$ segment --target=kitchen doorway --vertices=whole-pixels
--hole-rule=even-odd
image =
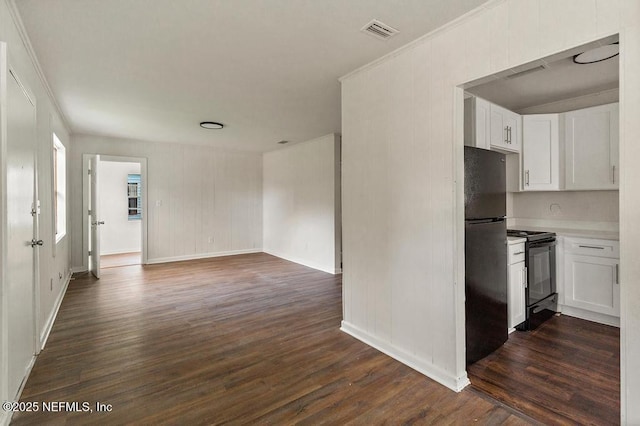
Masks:
[[[507,228],[554,232],[558,235],[556,262],[558,314],[531,331],[512,331],[503,346],[467,367],[467,373],[474,388],[544,423],[607,423],[620,421],[620,327],[621,322],[619,268],[619,194],[618,111],[620,74],[618,36],[612,36],[462,85],[456,92],[457,123],[464,124],[464,132],[457,133],[466,146],[502,152],[506,160],[506,208]],[[522,286],[534,285],[532,267],[522,260],[522,274],[509,274],[509,281],[517,278]],[[594,147],[582,141],[597,136],[608,142]],[[544,137],[532,145],[531,128]],[[458,157],[459,177],[463,173],[461,152]]]
[[[83,154],[85,173],[83,204],[87,213],[86,222],[83,228],[83,243],[86,247],[88,270],[99,279],[101,269],[146,264],[147,219],[146,202],[146,158]]]

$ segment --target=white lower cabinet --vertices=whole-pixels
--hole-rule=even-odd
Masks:
[[[527,273],[525,265],[525,246],[524,239],[520,238],[516,240],[509,240],[508,255],[508,313],[508,327],[511,329],[525,321],[526,315],[525,289],[527,284]]]
[[[595,312],[620,317],[620,291],[618,279],[619,260],[615,259],[569,254],[565,254],[565,304],[571,306]]]
[[[570,238],[565,238],[564,265],[564,305],[573,308],[577,308],[588,313],[596,313],[619,318],[620,314],[619,256],[618,241]],[[598,318],[584,318],[596,320]]]
[[[520,262],[509,265],[509,270],[508,279],[509,283],[508,290],[508,327],[513,328],[525,321],[525,297],[526,273],[525,262]]]

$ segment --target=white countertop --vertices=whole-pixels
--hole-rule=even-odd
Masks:
[[[526,238],[523,237],[507,236],[508,245],[518,244],[520,243],[524,243],[526,242]]]
[[[524,230],[553,232],[560,236],[565,237],[588,238],[610,240],[619,240],[618,223],[600,222],[561,221],[549,220],[523,219],[517,218],[508,220],[507,229],[519,229]]]
[[[587,238],[610,240],[619,240],[619,233],[617,232],[598,230],[571,229],[565,228],[557,228],[545,226],[543,227],[527,226],[522,228],[523,230],[537,231],[554,232],[558,236],[568,237]]]

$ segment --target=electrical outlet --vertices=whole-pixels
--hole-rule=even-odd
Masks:
[[[63,277],[63,276],[62,272],[59,272],[59,279],[62,279]]]

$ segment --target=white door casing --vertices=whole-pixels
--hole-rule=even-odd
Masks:
[[[89,217],[90,221],[91,237],[90,251],[91,251],[89,268],[94,276],[99,279],[100,277],[100,226],[101,222],[99,212],[99,204],[98,189],[99,173],[100,155],[94,155],[90,161],[90,213]]]

